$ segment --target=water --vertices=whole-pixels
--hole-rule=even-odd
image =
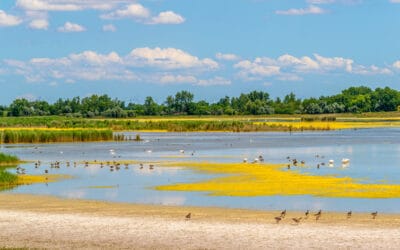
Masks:
[[[306,161],[307,165],[315,166],[322,161],[326,162],[330,159],[335,161],[334,167],[321,166],[319,170],[315,167],[301,170],[317,175],[326,175],[349,176],[367,183],[389,183],[400,184],[400,128],[386,128],[381,129],[346,130],[342,131],[289,133],[140,133],[143,141],[87,143],[39,144],[25,144],[3,145],[1,151],[7,153],[14,154],[25,160],[40,160],[44,163],[37,170],[32,163],[22,164],[29,174],[42,174],[45,168],[51,173],[73,175],[73,179],[64,180],[54,183],[20,186],[8,192],[53,195],[62,197],[151,204],[208,206],[231,207],[257,209],[280,209],[284,208],[292,210],[319,209],[335,211],[344,211],[349,210],[366,212],[376,210],[383,212],[400,212],[400,199],[378,199],[322,198],[306,196],[240,197],[216,197],[196,192],[183,192],[155,191],[152,187],[165,184],[200,181],[214,176],[180,168],[156,168],[149,171],[147,163],[143,169],[139,169],[139,165],[130,165],[128,170],[121,166],[121,170],[110,172],[107,167],[78,165],[75,169],[72,164],[68,169],[63,163],[60,169],[51,169],[47,167],[52,161],[92,161],[135,160],[144,162],[163,161],[192,161],[239,162],[244,158],[253,159],[261,154],[268,163],[285,163],[288,156]],[[343,168],[340,163],[342,158],[347,158],[351,160],[349,167]],[[93,188],[96,186],[110,186],[110,188]],[[131,136],[137,133],[124,133]],[[320,157],[316,158],[317,153]]]

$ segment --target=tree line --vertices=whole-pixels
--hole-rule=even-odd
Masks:
[[[71,99],[59,99],[51,104],[42,100],[30,101],[26,99],[16,99],[8,106],[0,106],[0,112],[5,116],[37,116],[60,115],[75,117],[108,117],[119,118],[141,116],[174,115],[255,115],[278,114],[316,114],[373,112],[392,111],[399,110],[400,102],[400,92],[389,87],[372,89],[364,86],[348,88],[335,95],[301,99],[296,97],[294,93],[287,94],[283,99],[279,98],[272,99],[267,92],[259,91],[253,91],[249,93],[243,93],[236,97],[225,96],[215,103],[210,103],[204,100],[194,101],[194,95],[188,91],[181,91],[172,96],[168,96],[163,103],[158,103],[150,96],[146,97],[143,104],[122,101],[117,99],[113,99],[106,95],[93,95],[85,98],[75,97]]]

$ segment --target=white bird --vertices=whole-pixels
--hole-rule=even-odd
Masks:
[[[181,150],[178,151],[183,154],[185,152],[182,148]]]
[[[334,164],[334,160],[330,159],[332,160],[329,160],[329,164]]]
[[[243,161],[245,163],[247,163],[248,159],[246,158],[244,158]]]

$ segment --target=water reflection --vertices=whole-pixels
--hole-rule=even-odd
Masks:
[[[287,133],[140,133],[143,141],[88,143],[2,145],[2,152],[14,154],[23,159],[42,162],[41,167],[35,168],[33,163],[21,164],[28,174],[43,174],[45,169],[51,174],[68,174],[76,178],[53,183],[17,187],[10,192],[53,195],[65,197],[127,202],[175,205],[196,205],[234,207],[261,209],[279,209],[283,208],[300,210],[309,209],[369,211],[376,210],[390,212],[400,212],[400,199],[350,199],[322,198],[305,196],[287,197],[283,196],[271,197],[215,197],[197,193],[155,191],[151,187],[173,183],[198,181],[214,177],[182,168],[165,168],[157,167],[157,161],[192,161],[241,162],[245,158],[252,160],[261,155],[266,162],[277,163],[289,162],[287,157],[305,162],[304,167],[298,168],[303,172],[319,175],[351,176],[367,183],[400,183],[400,143],[399,139],[400,129],[393,129],[374,129],[321,132]],[[123,161],[132,160],[136,164],[129,164],[127,170],[122,163],[120,169],[111,171],[105,162]],[[60,168],[51,168],[50,164],[56,161],[61,161]],[[85,167],[84,161],[95,161],[99,163]],[[348,164],[341,164],[344,158],[351,160]],[[125,133],[134,137],[137,133]],[[333,160],[333,164],[329,167],[329,160]],[[66,164],[68,160],[71,164],[68,168]],[[149,164],[155,165],[151,170]],[[99,162],[104,162],[103,168]],[[73,162],[77,162],[75,168]]]

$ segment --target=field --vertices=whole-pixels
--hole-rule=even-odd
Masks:
[[[298,115],[290,116],[286,115],[264,116],[178,116],[156,117],[141,117],[130,119],[72,118],[52,116],[44,117],[4,117],[0,118],[0,129],[7,130],[11,129],[16,130],[20,128],[63,129],[87,129],[91,130],[91,134],[87,134],[88,131],[81,131],[82,136],[70,135],[66,135],[69,139],[63,138],[62,141],[74,141],[76,137],[78,141],[103,140],[110,140],[110,131],[101,133],[109,133],[106,135],[101,135],[93,130],[99,129],[117,131],[147,131],[184,132],[207,131],[236,132],[279,131],[284,131],[288,132],[295,131],[322,130],[350,129],[380,127],[400,127],[400,112],[389,112],[387,113],[343,114],[304,116]],[[55,139],[43,139],[42,142],[53,141]],[[51,135],[44,135],[44,137],[51,137]],[[38,140],[33,138],[26,141],[33,140]],[[67,132],[72,134],[77,132]]]

